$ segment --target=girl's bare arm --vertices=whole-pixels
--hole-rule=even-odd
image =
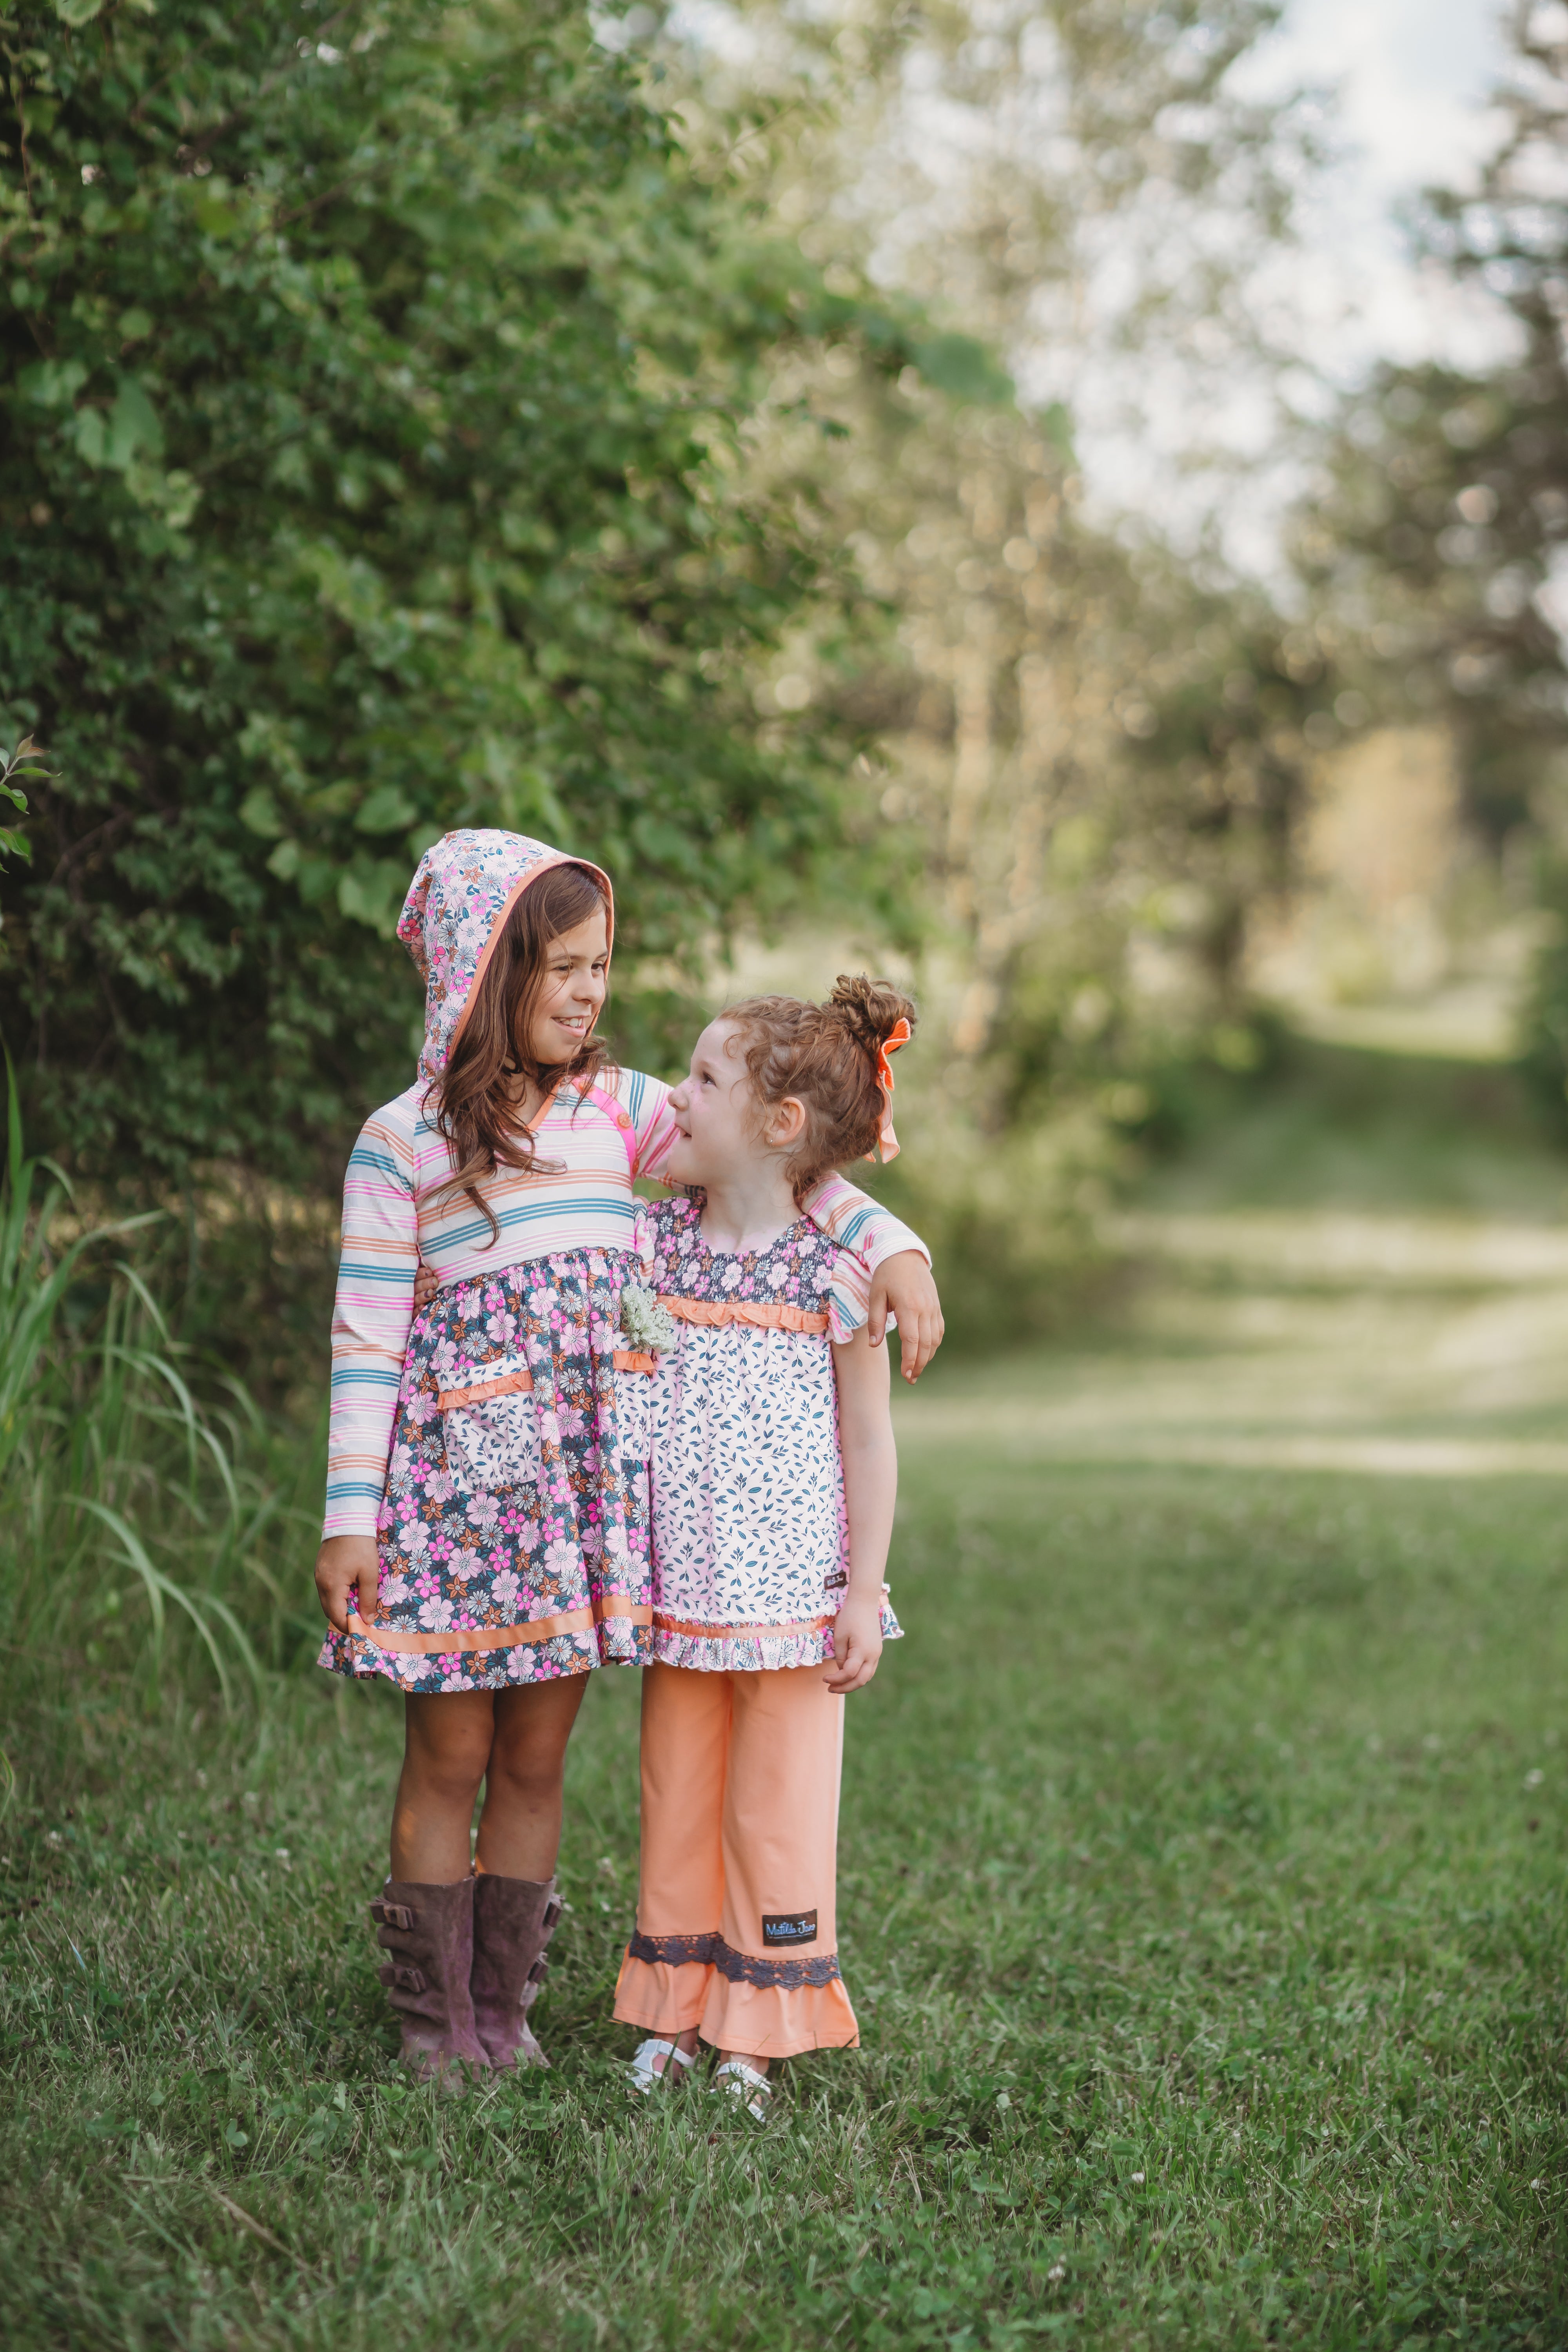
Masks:
[[[929,1264],[919,1251],[906,1250],[882,1259],[873,1273],[868,1312],[870,1344],[874,1349],[882,1344],[889,1311],[897,1323],[900,1342],[901,1377],[913,1385],[942,1344],[944,1326],[937,1287]]]
[[[848,1584],[835,1630],[835,1667],[826,1676],[827,1687],[840,1695],[860,1687],[875,1675],[881,1651],[881,1594],[893,1524],[897,1486],[897,1454],[890,1413],[890,1375],[887,1349],[874,1346],[864,1326],[850,1340],[834,1346],[848,1538]]]

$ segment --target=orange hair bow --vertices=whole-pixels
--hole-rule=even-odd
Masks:
[[[885,1164],[899,1154],[900,1150],[891,1118],[891,1099],[895,1084],[889,1057],[910,1040],[912,1033],[909,1019],[901,1016],[878,1049],[878,1078],[884,1096],[884,1101],[878,1142],[881,1161]]]

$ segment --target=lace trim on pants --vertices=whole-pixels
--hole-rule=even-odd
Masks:
[[[772,1959],[738,1952],[716,1930],[704,1934],[652,1937],[637,1930],[627,1941],[627,1957],[648,1964],[675,1966],[699,1964],[715,1967],[731,1981],[746,1983],[757,1989],[795,1990],[824,1987],[842,1978],[837,1954],[803,1958]]]
[[[720,1938],[716,1930],[702,1934],[651,1937],[637,1930],[633,1933],[626,1948],[628,1957],[653,1965],[664,1964],[675,1967],[692,1964],[711,1965]]]

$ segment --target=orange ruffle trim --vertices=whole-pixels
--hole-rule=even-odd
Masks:
[[[830,1318],[826,1312],[810,1312],[784,1302],[737,1300],[720,1302],[662,1295],[658,1303],[672,1315],[693,1325],[713,1327],[738,1323],[756,1328],[779,1328],[812,1334],[826,1333],[830,1328]]]
[[[733,1982],[707,1964],[692,1963],[679,1967],[634,1959],[624,1956],[616,1988],[614,2016],[619,2021],[672,2039],[693,2025],[710,2046],[781,2059],[817,2049],[858,2046],[858,2023],[845,1984],[837,1978],[822,1987],[757,1987]]]

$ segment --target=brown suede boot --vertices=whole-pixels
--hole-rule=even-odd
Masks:
[[[403,2061],[420,2080],[440,2080],[452,2090],[463,2087],[463,2067],[481,2075],[489,2071],[485,2050],[475,2032],[470,1984],[474,1936],[473,1880],[468,1878],[447,1885],[388,1881],[369,1907],[378,1927],[377,1942],[395,1958],[378,1972],[401,2021]]]
[[[548,1969],[544,1953],[563,1909],[553,1881],[531,1882],[479,1873],[476,1878],[472,2000],[476,2032],[492,2066],[500,2070],[523,2063],[546,2066],[549,2063],[529,2026],[528,2015]]]

